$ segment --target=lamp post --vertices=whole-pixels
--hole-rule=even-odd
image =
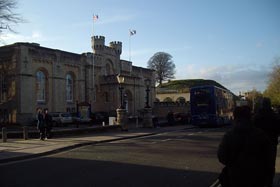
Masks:
[[[145,79],[144,81],[146,88],[146,103],[145,108],[150,108],[149,103],[149,95],[151,83],[151,80],[149,79]]]
[[[123,102],[124,104],[123,99],[123,91],[124,87],[123,89],[124,79],[124,75],[123,77],[120,73],[118,76],[117,74],[117,79],[119,84],[120,96],[120,104],[119,109],[124,109],[124,105]]]
[[[116,109],[117,115],[117,125],[120,125],[122,130],[127,132],[128,128],[126,120],[126,110],[124,106],[123,95],[123,89],[124,89],[123,85],[125,80],[124,75],[123,77],[120,73],[118,76],[117,74],[117,80],[119,84],[120,96],[120,105],[118,109]]]
[[[152,116],[152,109],[149,104],[149,95],[151,83],[151,80],[149,79],[145,79],[144,82],[144,84],[146,88],[146,98],[144,110],[143,125],[143,127],[149,127],[149,128],[153,127]]]

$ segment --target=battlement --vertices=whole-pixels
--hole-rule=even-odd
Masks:
[[[115,54],[120,55],[122,52],[122,42],[118,41],[114,41],[110,42],[109,46],[106,46],[105,43],[105,37],[103,36],[94,36],[92,37],[91,38],[92,48],[95,53],[98,51],[100,52],[102,51],[106,51],[106,53]]]
[[[122,42],[118,41],[114,41],[110,42],[110,44],[111,47],[118,45],[122,46]]]
[[[93,36],[92,38],[91,36],[92,49],[95,50],[103,50],[105,45],[105,37],[103,36]]]
[[[122,52],[122,42],[118,41],[113,41],[111,42],[110,43],[110,48],[112,48],[116,50],[117,54],[119,54],[119,56]]]
[[[105,37],[103,36],[94,36],[92,37],[96,40],[104,40],[105,42]]]

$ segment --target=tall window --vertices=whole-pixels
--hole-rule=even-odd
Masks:
[[[5,99],[6,94],[7,90],[7,86],[6,81],[4,75],[5,74],[0,74],[0,102],[4,101]]]
[[[36,74],[36,89],[37,97],[37,101],[45,101],[46,99],[46,77],[44,73],[42,71],[38,71]]]
[[[73,79],[72,75],[68,74],[66,76],[66,101],[72,102],[73,100],[73,89],[74,91],[73,86]]]

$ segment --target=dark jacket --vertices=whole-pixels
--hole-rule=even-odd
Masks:
[[[270,142],[268,138],[263,131],[256,128],[248,121],[246,122],[237,122],[233,128],[225,134],[219,146],[218,153],[218,158],[220,162],[228,167],[228,174],[231,187],[263,187],[267,184],[268,180],[267,172],[269,171],[271,159],[271,146]]]
[[[278,142],[278,137],[280,133],[280,125],[279,120],[275,113],[270,109],[261,109],[254,117],[253,119],[254,123],[255,126],[261,129],[265,132],[272,142],[274,146],[277,146]]]
[[[44,128],[44,119],[42,118],[44,118],[42,113],[38,113],[37,116],[37,121],[38,119],[37,124],[37,128],[39,129]]]

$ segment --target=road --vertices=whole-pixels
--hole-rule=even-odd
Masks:
[[[30,160],[0,165],[0,187],[13,186],[41,186],[110,186],[171,186],[206,187],[211,185],[217,178],[222,166],[218,161],[216,156],[217,148],[225,129],[215,129],[198,128],[180,131],[164,133],[147,137],[99,144],[82,147],[66,152]]]

